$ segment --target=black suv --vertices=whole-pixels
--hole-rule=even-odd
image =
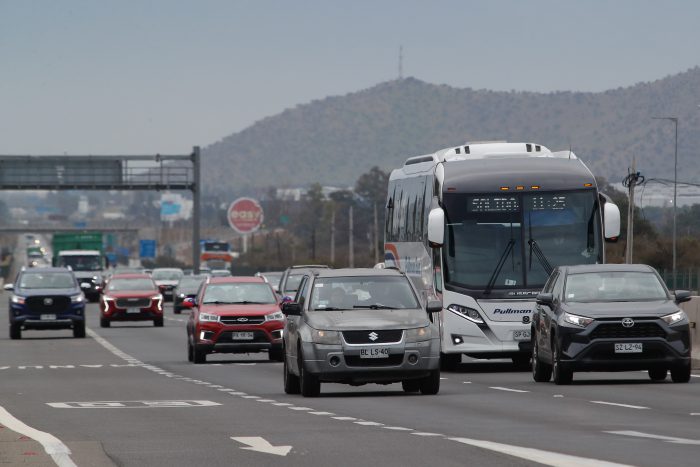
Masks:
[[[574,371],[622,371],[647,370],[650,378],[655,381],[665,380],[669,369],[674,382],[689,382],[691,371],[689,320],[678,304],[690,300],[690,292],[678,290],[672,295],[654,269],[646,265],[601,264],[597,265],[561,266],[552,272],[542,292],[537,297],[537,305],[532,324],[532,369],[534,381],[547,382],[553,376],[555,384],[570,384]]]
[[[9,303],[10,339],[20,339],[22,330],[37,329],[73,329],[73,337],[80,338],[85,337],[85,297],[72,271],[64,268],[33,268],[20,271],[14,284],[6,284],[3,288],[12,292]]]

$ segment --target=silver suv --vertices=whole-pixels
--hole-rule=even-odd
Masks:
[[[429,302],[427,310],[422,307],[411,281],[402,273],[394,269],[355,269],[315,270],[305,271],[294,301],[283,304],[283,312],[287,317],[284,333],[284,389],[287,394],[300,393],[307,397],[319,396],[321,382],[344,383],[354,385],[370,383],[386,384],[401,382],[405,392],[438,393],[440,384],[439,355],[439,330],[429,319],[430,312],[441,310],[441,302]]]

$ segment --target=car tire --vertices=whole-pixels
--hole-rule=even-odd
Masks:
[[[557,343],[552,346],[553,350],[553,367],[552,372],[554,383],[557,385],[567,385],[572,383],[573,377],[573,371],[563,368],[561,364],[561,351]]]
[[[520,371],[526,371],[530,370],[530,360],[531,358],[529,354],[521,354],[512,357],[512,362],[516,369]]]
[[[424,395],[434,395],[438,393],[440,388],[440,370],[431,370],[430,375],[420,380],[420,392]]]
[[[190,340],[188,338],[187,349],[187,357],[189,362],[193,362],[194,360],[194,351],[193,346]]]
[[[535,340],[532,345],[532,372],[533,378],[535,382],[549,382],[552,376],[552,366],[542,361],[539,357],[539,350],[538,345]]]
[[[11,323],[10,326],[10,332],[9,330],[10,339],[17,340],[17,339],[21,339],[22,335],[21,329],[21,325],[17,323]]]
[[[308,372],[304,365],[301,351],[299,351],[299,374],[300,390],[303,397],[318,397],[320,393],[320,388],[321,384],[318,377]]]
[[[282,349],[270,349],[268,352],[268,357],[270,361],[281,362],[284,360],[284,355]]]
[[[402,387],[404,392],[409,393],[415,393],[420,391],[421,384],[421,380],[418,380],[414,379],[412,380],[403,380],[402,383]]]
[[[652,381],[662,381],[666,379],[667,375],[668,372],[666,368],[653,368],[648,370],[648,372],[649,376]]]
[[[86,326],[84,321],[80,321],[78,322],[74,322],[73,329],[73,337],[76,338],[84,338],[86,335]]]
[[[207,356],[207,352],[204,350],[200,348],[195,344],[193,346],[193,363],[197,364],[201,364],[206,363]]]
[[[109,328],[111,323],[110,323],[109,319],[104,318],[100,318],[100,327],[105,328]]]
[[[284,390],[286,394],[299,394],[301,390],[299,377],[291,372],[287,362],[286,355],[284,358]]]
[[[461,361],[462,354],[447,354],[440,352],[440,366],[441,370],[446,371],[456,371]]]
[[[671,378],[674,383],[689,383],[691,376],[691,366],[689,361],[687,364],[680,366],[671,368]]]
[[[164,318],[162,317],[158,317],[160,318],[155,318],[153,321],[155,327],[163,327],[164,323]]]

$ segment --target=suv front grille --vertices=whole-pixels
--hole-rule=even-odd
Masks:
[[[28,297],[25,302],[29,310],[34,313],[59,313],[67,310],[70,305],[70,297],[64,296],[35,296],[31,297]]]
[[[343,337],[348,344],[376,344],[395,343],[401,341],[403,330],[374,330],[352,331],[342,331]]]
[[[621,322],[609,323],[600,323],[593,331],[590,336],[591,339],[627,338],[646,338],[657,337],[666,338],[666,332],[657,323],[651,322],[635,322],[634,326],[628,328],[622,326]]]
[[[151,303],[151,298],[120,298],[116,300],[116,308],[145,308],[150,307]]]
[[[231,325],[235,324],[240,325],[260,324],[265,321],[264,316],[220,316],[220,322]]]

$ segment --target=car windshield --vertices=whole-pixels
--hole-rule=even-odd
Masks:
[[[276,301],[274,294],[268,284],[262,283],[222,283],[218,284],[209,284],[206,288],[202,302],[204,304],[274,304]]]
[[[569,275],[566,280],[565,291],[565,302],[633,301],[646,301],[669,300],[668,295],[662,283],[656,274],[649,272],[601,272],[579,273]]]
[[[178,284],[178,288],[198,288],[205,278],[204,276],[183,276]]]
[[[287,294],[292,295],[297,292],[300,283],[304,275],[288,275],[286,283],[284,289],[284,293]]]
[[[403,277],[379,276],[362,276],[360,277],[336,277],[320,278],[316,280],[311,294],[310,309],[316,311],[370,309],[414,309],[420,307],[407,278]]]
[[[56,273],[23,273],[20,279],[20,287],[27,289],[63,289],[76,287],[73,275],[68,272],[58,272]]]
[[[591,264],[602,262],[602,241],[599,206],[594,189],[574,192],[551,192],[471,195],[459,193],[444,195],[446,219],[446,241],[443,250],[445,265],[445,279],[447,283],[473,290],[510,289],[542,287],[554,267],[567,264]]]
[[[278,273],[270,272],[265,272],[267,273],[262,273],[261,276],[269,283],[275,286],[278,284],[281,278],[283,273],[279,272]]]
[[[153,280],[179,280],[183,275],[182,271],[172,270],[155,270],[152,274]]]
[[[155,292],[158,291],[153,281],[147,278],[114,278],[109,283],[108,290],[113,292],[120,291],[147,291],[151,290]]]
[[[95,255],[68,255],[66,256],[60,256],[58,266],[69,267],[74,271],[98,271],[102,269],[101,258]]]

